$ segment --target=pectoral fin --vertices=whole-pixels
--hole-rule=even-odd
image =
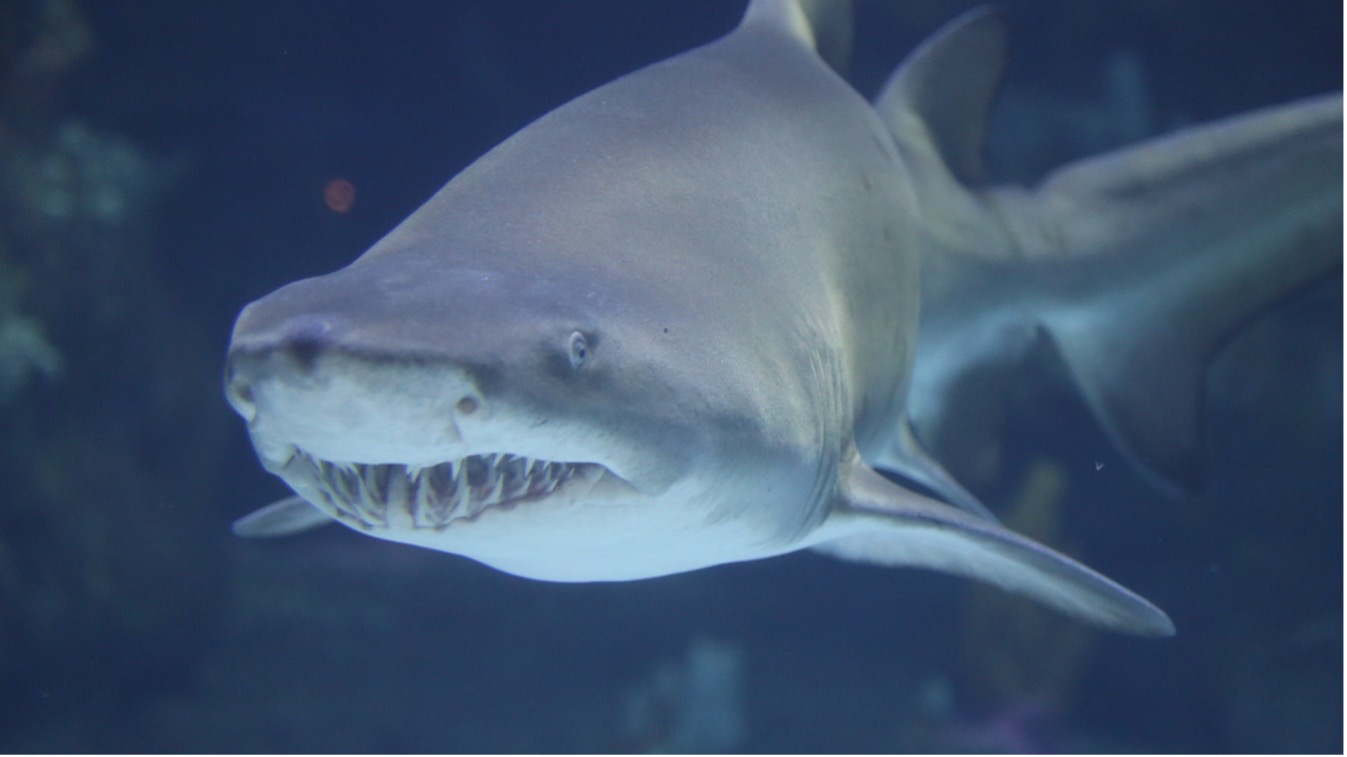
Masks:
[[[970,492],[966,489],[936,460],[927,453],[916,438],[908,421],[905,417],[899,424],[898,433],[890,440],[890,444],[875,461],[876,467],[894,472],[931,489],[954,505],[968,512],[993,522],[999,522],[995,515]]]
[[[314,529],[332,522],[331,518],[300,497],[294,496],[273,503],[240,518],[233,523],[232,530],[235,535],[247,538],[266,538],[292,535]]]
[[[815,549],[840,558],[889,566],[923,567],[984,581],[1035,599],[1079,619],[1113,630],[1144,636],[1172,636],[1175,627],[1165,613],[1141,597],[1078,562],[989,521],[906,490],[882,477],[858,459],[844,468],[834,512],[819,531]]]

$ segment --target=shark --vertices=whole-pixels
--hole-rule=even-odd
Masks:
[[[980,157],[1005,55],[1006,22],[996,11],[976,9],[951,22],[908,56],[872,101],[844,80],[852,33],[850,5],[840,0],[751,0],[738,26],[721,39],[614,80],[544,115],[474,162],[354,262],[334,272],[294,282],[244,307],[236,322],[225,362],[225,397],[245,421],[260,463],[296,493],[235,522],[240,536],[286,535],[334,521],[370,536],[459,555],[519,576],[561,582],[636,580],[811,549],[851,561],[938,570],[994,584],[1106,629],[1144,636],[1172,635],[1173,621],[1150,601],[1069,557],[1006,528],[950,471],[940,456],[996,443],[1006,384],[1036,354],[1055,354],[1111,438],[1157,484],[1182,488],[1197,464],[1202,370],[1219,343],[1260,311],[1341,265],[1341,94],[1331,94],[1197,127],[1063,167],[1033,188],[989,184]]]

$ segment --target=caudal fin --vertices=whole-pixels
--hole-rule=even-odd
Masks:
[[[1277,301],[1328,274],[1342,265],[1342,97],[1336,94],[1206,125],[1066,167],[1032,192],[1003,190],[993,197],[1025,258],[1027,298],[1098,420],[1142,469],[1169,486],[1191,490],[1200,479],[1202,458],[1199,414],[1208,361],[1217,348],[1239,327]]]
[[[1000,75],[1005,46],[1003,23],[995,14],[979,9],[949,24],[913,54],[894,75],[876,102],[911,168],[927,228],[923,247],[922,326],[908,411],[917,434],[945,464],[987,455],[1001,430],[992,424],[1008,380],[1042,337],[1055,347],[1097,419],[1137,467],[1170,492],[1193,489],[1199,481],[1202,457],[1199,412],[1209,357],[1237,328],[1278,300],[1339,268],[1342,262],[1342,95],[1333,94],[1197,127],[1066,166],[1034,189],[984,187],[980,161],[985,125]],[[973,423],[958,433],[959,456],[951,455],[955,435],[948,433],[965,408],[979,408]]]

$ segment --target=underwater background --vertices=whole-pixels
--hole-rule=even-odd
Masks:
[[[337,527],[264,543],[231,538],[230,521],[288,492],[256,463],[242,423],[223,402],[220,374],[232,319],[244,304],[287,282],[344,266],[473,159],[548,109],[630,70],[714,39],[738,22],[740,0],[0,0],[0,618],[0,751],[352,752],[707,751],[840,752],[1342,752],[1342,287],[1339,273],[1253,322],[1217,356],[1206,395],[1208,482],[1201,496],[1174,501],[1149,488],[1119,457],[1075,395],[1052,380],[1025,380],[1016,392],[1003,475],[976,488],[1010,524],[1076,556],[1164,607],[1180,629],[1174,639],[1142,640],[1097,632],[995,591],[935,573],[856,566],[805,553],[636,583],[567,585],[529,582],[453,556],[377,541]],[[989,150],[995,176],[1030,182],[1058,163],[1171,129],[1342,87],[1342,4],[1336,0],[1159,0],[1026,2],[1007,2],[1013,55]],[[945,0],[861,0],[851,78],[867,95],[926,34],[974,3]]]

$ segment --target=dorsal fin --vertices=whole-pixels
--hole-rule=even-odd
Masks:
[[[853,22],[851,0],[752,0],[745,12],[740,29],[769,24],[785,31],[816,51],[825,62],[839,74],[845,75],[851,52]]]
[[[983,156],[991,110],[1003,73],[1007,46],[1005,20],[997,10],[984,6],[969,11],[948,23],[917,48],[892,75],[876,101],[876,107],[896,132],[913,118],[924,125],[926,134],[950,173],[965,186],[976,186],[985,183]]]

